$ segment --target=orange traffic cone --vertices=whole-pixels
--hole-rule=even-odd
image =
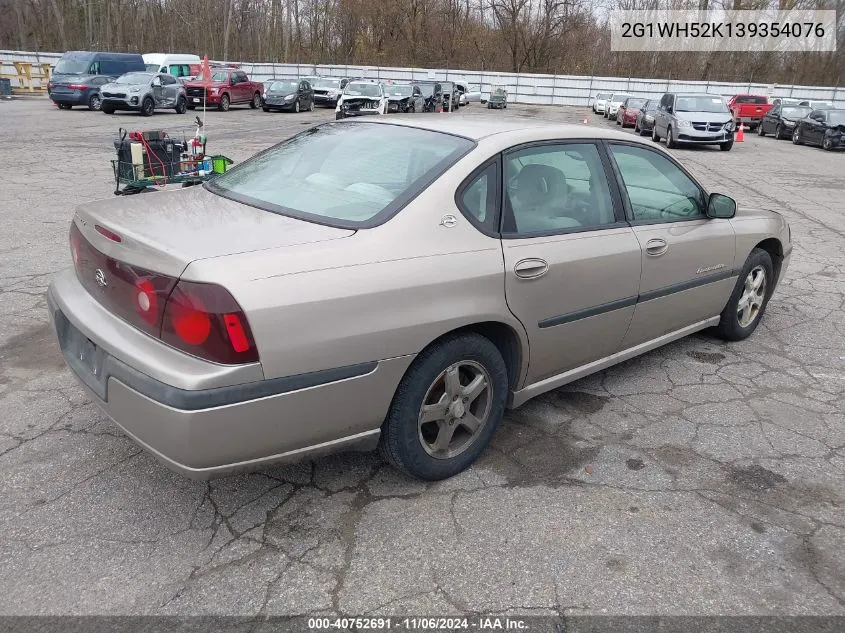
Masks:
[[[744,142],[744,126],[741,122],[738,130],[735,136],[735,142]]]

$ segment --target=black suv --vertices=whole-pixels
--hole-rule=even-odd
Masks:
[[[432,81],[414,81],[412,85],[419,88],[423,101],[423,112],[436,112],[438,107],[442,107],[444,97],[441,83]]]

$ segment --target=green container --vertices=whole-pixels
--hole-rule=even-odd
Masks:
[[[229,161],[224,157],[212,157],[212,167],[214,172],[220,174],[225,173]]]

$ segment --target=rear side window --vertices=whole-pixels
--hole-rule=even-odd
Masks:
[[[458,190],[457,197],[458,206],[469,219],[486,233],[498,233],[498,162],[493,162],[476,174]]]
[[[461,137],[398,125],[356,122],[326,124],[309,130],[277,145],[207,183],[210,191],[266,210],[338,226],[353,228],[378,224],[416,195],[445,169],[474,147],[474,142]]]
[[[667,157],[656,151],[633,146],[610,144],[611,151],[621,174],[630,203],[634,221],[657,222],[667,222],[694,219],[702,216],[705,208],[704,193],[692,179]]]
[[[503,232],[522,235],[594,229],[615,223],[615,215],[606,175],[596,146],[592,143],[547,144],[523,149],[507,154],[504,160],[505,204],[505,224]]]

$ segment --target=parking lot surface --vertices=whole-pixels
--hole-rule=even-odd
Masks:
[[[52,274],[70,265],[67,231],[73,207],[113,195],[110,161],[117,129],[191,128],[192,115],[158,114],[153,118],[57,109],[41,98],[0,103],[0,210],[0,526],[0,614],[450,614],[467,612],[539,614],[845,614],[845,156],[749,134],[727,154],[714,147],[672,150],[710,188],[736,197],[740,204],[778,210],[790,220],[795,248],[790,269],[754,336],[742,343],[726,344],[703,332],[535,399],[507,416],[478,464],[453,479],[431,485],[409,480],[382,463],[376,454],[351,454],[204,483],[173,475],[122,434],[85,396],[66,369],[49,327],[44,294]],[[227,113],[209,112],[206,127],[211,149],[240,160],[318,121],[333,119],[333,110],[274,115],[239,107]],[[504,112],[473,105],[458,112],[418,116],[539,117],[583,124],[587,109],[512,105]],[[616,127],[591,113],[588,125]]]

